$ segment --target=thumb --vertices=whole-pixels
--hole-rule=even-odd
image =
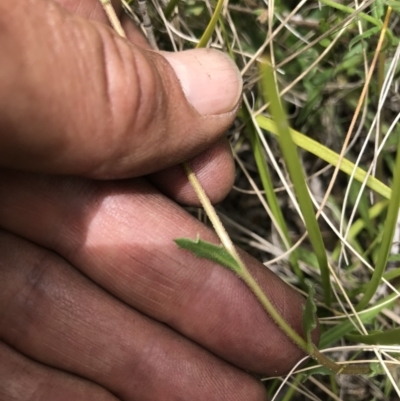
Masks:
[[[4,167],[58,174],[75,174],[98,178],[120,178],[145,174],[176,164],[197,154],[216,141],[233,120],[241,95],[241,80],[237,69],[227,56],[214,50],[201,49],[172,54],[155,52],[143,49],[118,36],[107,26],[72,15],[55,3],[47,0],[14,0],[12,7],[6,2],[0,2],[0,58],[2,62],[0,73],[0,162]]]

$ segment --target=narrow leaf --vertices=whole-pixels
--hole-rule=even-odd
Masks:
[[[246,131],[249,137],[253,151],[254,157],[263,188],[265,192],[265,196],[269,206],[285,238],[285,240],[289,248],[293,245],[286,222],[273,186],[266,158],[264,156],[262,149],[261,141],[254,127],[248,110],[244,106],[241,113],[246,125]],[[298,249],[294,249],[289,256],[289,261],[294,272],[298,278],[302,287],[305,288],[304,281],[304,275],[298,264]]]
[[[240,267],[237,262],[231,254],[221,245],[216,245],[198,238],[194,240],[186,238],[179,238],[174,240],[179,247],[187,250],[191,252],[198,257],[207,259],[219,264],[239,274],[241,271]]]
[[[386,374],[386,373],[383,367],[380,362],[371,362],[369,366],[371,371],[369,377],[373,377],[378,375],[382,375]]]
[[[339,159],[339,155],[335,152],[323,145],[301,133],[291,128],[289,128],[294,142],[296,145],[320,158],[333,166],[337,166]],[[367,186],[388,200],[391,195],[391,189],[373,176],[367,176],[366,172],[360,168],[355,166],[352,162],[345,158],[344,158],[339,166],[340,170],[350,176],[354,172],[354,177],[357,181],[362,182],[366,179]],[[256,120],[261,128],[272,133],[273,134],[279,136],[280,134],[276,123],[269,118],[262,115],[258,115]]]
[[[354,334],[350,333],[345,336],[350,341],[362,343],[370,345],[400,345],[400,328],[397,328],[389,330],[382,332],[383,331],[378,331],[371,334],[366,335]]]
[[[302,372],[301,382],[304,383],[310,376],[319,375],[331,375],[335,373],[333,371],[328,368],[324,366],[319,366],[312,369]]]
[[[216,7],[207,27],[202,36],[200,40],[196,46],[196,48],[201,48],[206,47],[211,37],[215,30],[215,28],[221,14],[224,2],[224,0],[218,0]]]
[[[291,181],[292,181],[301,212],[304,219],[310,241],[317,257],[320,270],[323,289],[326,303],[330,306],[331,296],[330,281],[329,276],[330,274],[325,247],[322,236],[315,214],[313,205],[309,194],[297,148],[292,137],[286,114],[277,90],[274,74],[273,70],[269,62],[259,64],[262,80],[262,86],[266,96],[270,101],[269,109],[273,118],[276,123],[279,134],[278,140]]]
[[[322,334],[319,344],[319,348],[323,349],[331,345],[340,339],[350,331],[354,328],[353,324],[348,318],[341,323],[333,327]],[[393,292],[392,294],[382,299],[371,307],[370,309],[359,313],[358,315],[362,323],[367,323],[371,321],[385,308],[390,308],[394,305],[397,300],[397,294]]]
[[[348,46],[349,50],[351,50],[353,46],[361,41],[366,39],[375,34],[379,33],[381,29],[381,27],[373,27],[362,34],[357,36],[351,40]]]
[[[363,310],[368,304],[371,299],[374,295],[380,283],[386,267],[395,232],[399,212],[400,200],[400,141],[398,145],[394,173],[393,172],[392,191],[383,230],[382,239],[378,251],[378,256],[376,262],[374,271],[363,296],[356,307],[357,311]]]
[[[400,13],[400,2],[398,1],[391,0],[387,0],[386,2],[385,0],[386,5],[392,8],[395,12]]]

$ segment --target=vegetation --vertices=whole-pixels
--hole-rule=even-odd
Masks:
[[[167,50],[179,50],[202,46],[218,48],[230,54],[241,70],[245,83],[243,107],[229,134],[238,168],[238,175],[234,191],[215,213],[203,196],[203,201],[208,215],[220,237],[223,247],[216,247],[198,240],[179,239],[178,244],[235,271],[249,286],[283,331],[313,358],[305,368],[295,368],[286,378],[266,379],[271,398],[285,400],[311,399],[336,400],[392,400],[400,398],[399,378],[400,372],[399,231],[400,181],[400,124],[399,65],[400,2],[377,0],[358,2],[323,0],[284,1],[236,0],[212,2],[171,0],[166,6],[155,2],[150,10],[159,46]],[[286,326],[240,261],[224,229],[218,224],[218,213],[231,237],[301,292],[310,291],[303,319],[306,334],[316,325],[313,316],[316,309],[323,331],[318,350],[308,335],[303,340]],[[186,165],[187,172],[195,187],[197,182]],[[310,373],[326,374],[315,379]]]

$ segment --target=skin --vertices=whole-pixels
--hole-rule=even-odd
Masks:
[[[253,376],[284,374],[303,355],[277,328],[242,282],[229,271],[177,248],[172,239],[200,235],[203,240],[218,242],[213,232],[185,212],[180,204],[196,205],[197,201],[179,166],[184,159],[189,161],[213,201],[218,202],[227,194],[234,180],[234,165],[223,133],[234,118],[238,103],[219,115],[200,115],[188,102],[170,65],[161,54],[152,52],[143,38],[126,18],[122,20],[130,42],[115,36],[96,0],[64,0],[57,3],[47,0],[14,0],[12,8],[6,1],[0,4],[0,50],[4,66],[0,71],[0,284],[0,400],[105,400],[143,401],[166,400],[266,400],[264,386]],[[304,299],[250,256],[242,252],[244,261],[279,310],[296,330],[301,333],[301,310]]]

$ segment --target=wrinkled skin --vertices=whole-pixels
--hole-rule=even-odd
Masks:
[[[127,19],[122,19],[130,42],[118,37],[107,25],[107,20],[96,0],[61,0],[57,4],[49,0],[14,0],[0,3],[0,48],[2,63],[0,74],[0,275],[0,400],[103,401],[208,400],[253,401],[266,399],[264,388],[252,374],[273,375],[286,373],[303,354],[277,328],[242,282],[229,271],[177,248],[172,239],[185,236],[217,242],[215,234],[183,210],[178,204],[197,204],[196,198],[178,165],[188,158],[213,202],[218,202],[228,193],[234,178],[234,167],[224,132],[234,118],[237,104],[217,115],[201,115],[189,104],[169,63],[159,54],[151,51],[142,36]],[[295,329],[301,333],[302,298],[256,260],[243,253],[243,258],[259,283],[279,310]]]

